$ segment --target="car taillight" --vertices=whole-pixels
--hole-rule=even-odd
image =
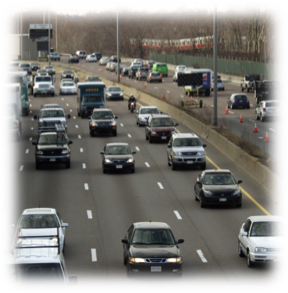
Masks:
[[[250,86],[250,82],[248,82],[249,87]]]
[[[266,112],[266,108],[263,108],[263,112]]]

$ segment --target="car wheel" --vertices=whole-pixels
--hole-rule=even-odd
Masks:
[[[260,114],[260,119],[262,123],[263,121],[264,123],[265,119],[262,114],[261,112]]]
[[[149,143],[153,143],[153,141],[150,135],[149,139]]]
[[[67,163],[66,161],[66,166],[65,164],[66,169],[69,169],[71,165],[70,164],[70,159]]]
[[[170,159],[169,161],[169,156],[167,155],[168,166],[171,166]]]
[[[36,94],[34,92],[34,97],[36,97]]]
[[[247,265],[250,269],[253,265],[252,262],[250,258],[250,254],[248,250],[246,259],[247,263]]]
[[[206,161],[205,163],[201,165],[201,170],[205,170],[206,168]]]
[[[194,191],[195,201],[199,201],[199,200],[195,191],[194,189]]]
[[[127,259],[125,258],[125,254],[123,252],[123,262],[126,267],[127,264]]]
[[[117,130],[113,132],[113,136],[117,136]]]
[[[200,201],[200,207],[203,208],[205,207],[205,205],[202,200],[201,198]]]
[[[84,113],[82,113],[81,116],[82,119],[84,119]]]
[[[93,137],[94,135],[94,134],[91,130],[90,132],[90,137]]]
[[[105,172],[107,171],[103,168],[102,172],[103,170],[103,174],[107,173]]]
[[[177,168],[177,167],[173,162],[173,160],[171,160],[172,171],[173,170],[174,172]]]
[[[240,242],[238,238],[238,253],[239,257],[244,257],[244,254],[240,245]]]
[[[134,275],[129,272],[129,268],[127,265],[127,269],[126,274],[127,278],[132,278],[133,276]]]
[[[256,120],[259,120],[259,117],[257,111],[256,114]]]
[[[146,138],[145,136],[146,140],[148,140],[149,139],[146,132],[145,133]]]
[[[131,173],[135,173],[135,169],[134,167],[131,171]]]
[[[239,208],[242,207],[242,203],[238,203],[239,204],[235,204],[237,205],[235,206]]]

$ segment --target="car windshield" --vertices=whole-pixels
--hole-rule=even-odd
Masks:
[[[72,72],[70,71],[64,71],[63,74],[72,74]]]
[[[70,86],[74,86],[74,83],[70,82],[70,83],[63,82],[65,83],[61,83],[63,84],[61,85],[65,87],[66,85],[67,87]]]
[[[266,102],[266,106],[267,108],[272,107],[279,107],[277,108],[281,107],[281,103],[277,102]]]
[[[36,77],[35,81],[38,82],[50,82],[51,81],[51,77],[49,76],[38,76],[40,77]]]
[[[282,224],[281,222],[274,221],[270,221],[272,222],[254,222],[252,226],[250,236],[257,237],[265,237],[278,236],[282,236],[281,233],[281,231],[283,235]]]
[[[57,282],[62,282],[64,282],[63,275],[63,273],[61,269],[60,264],[54,263],[32,263],[28,264],[18,264],[14,266],[14,272],[12,273],[15,273],[16,281],[18,281],[31,284],[31,282],[40,281],[50,282],[52,281],[54,285],[56,281]]]
[[[159,114],[159,110],[156,108],[141,108],[140,110],[140,114]]]
[[[83,102],[90,103],[97,102],[101,102],[102,100],[101,96],[100,95],[98,96],[83,96]]]
[[[111,146],[107,146],[105,152],[106,155],[124,155],[131,154],[131,151],[128,145],[115,145]]]
[[[21,67],[30,67],[30,65],[28,64],[21,64]]]
[[[113,112],[107,111],[95,111],[94,113],[93,111],[93,115],[92,118],[96,120],[101,119],[113,119],[114,117],[112,113]]]
[[[175,245],[175,242],[172,233],[169,229],[136,229],[134,233],[132,241],[132,244],[155,245]]]
[[[91,81],[100,81],[99,77],[95,76],[95,77],[90,76],[92,77],[88,77],[88,79],[86,80]]]
[[[177,138],[179,139],[175,139],[173,143],[173,146],[178,147],[196,146],[202,146],[202,145],[201,141],[197,138]]]
[[[31,215],[23,215],[20,220],[19,222],[19,226],[22,228],[30,229],[31,228],[56,228],[60,226],[59,223],[59,222],[55,214],[33,214]]]
[[[40,145],[49,145],[62,144],[62,145],[67,143],[67,141],[65,135],[61,133],[62,134],[52,134],[46,135],[48,134],[42,135],[40,137],[38,143]]]
[[[220,173],[215,174],[211,173],[213,174],[205,174],[204,181],[202,182],[206,185],[234,185],[238,183],[236,181],[232,174],[226,173],[218,174]]]
[[[38,66],[38,63],[31,63],[32,66]]]
[[[156,119],[152,119],[151,124],[152,127],[165,127],[174,126],[173,122],[171,118],[154,118]]]
[[[111,92],[114,91],[112,92],[116,91],[120,91],[122,90],[118,87],[110,87],[106,90],[109,92]]]
[[[53,117],[65,117],[64,113],[63,111],[59,109],[60,110],[45,110],[41,111],[40,116],[40,118]]]

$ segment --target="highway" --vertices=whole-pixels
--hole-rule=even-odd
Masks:
[[[228,109],[228,114],[226,114],[227,99],[234,93],[241,93],[239,84],[224,81],[225,91],[217,91],[217,113],[218,125],[222,125],[230,131],[235,133],[259,148],[265,155],[274,161],[277,161],[277,156],[275,150],[280,130],[280,122],[275,119],[262,122],[260,120],[256,121],[255,114],[256,103],[252,92],[246,93],[251,105],[250,109]],[[140,81],[129,79],[127,76],[123,77],[121,83],[137,89],[140,89],[146,92],[159,97],[164,97],[169,101],[178,105],[183,99],[183,88],[177,86],[177,82],[173,82],[173,71],[169,70],[168,77],[163,78],[163,83],[148,83],[144,80]],[[76,64],[68,64],[68,56],[62,56],[60,62],[52,62],[55,66],[67,64],[67,68],[79,69],[92,72],[100,77],[117,82],[117,75],[113,72],[107,71],[106,66],[102,66],[98,63],[87,63],[84,59],[80,59],[80,67]],[[214,98],[212,92],[210,97],[200,96],[203,101],[203,108],[201,109],[194,106],[185,106],[190,109],[204,116],[207,120],[213,121],[214,109]],[[254,134],[255,122],[257,123],[257,128],[258,132]],[[124,60],[123,64],[130,66],[130,63]],[[268,135],[269,143],[265,142],[267,133]],[[239,123],[241,114],[243,123]],[[272,170],[276,173],[276,167]],[[184,95],[188,100],[188,97]]]
[[[8,220],[15,224],[23,209],[35,207],[52,207],[58,210],[64,222],[69,223],[66,233],[65,259],[69,275],[77,275],[79,284],[103,282],[117,280],[126,282],[126,268],[123,264],[123,250],[121,240],[133,222],[150,221],[166,222],[172,229],[176,238],[182,238],[186,241],[180,246],[183,257],[183,275],[181,280],[168,279],[170,282],[198,284],[213,280],[232,288],[237,284],[245,287],[247,282],[260,281],[261,287],[270,284],[274,280],[277,270],[276,265],[258,265],[251,269],[247,267],[245,258],[239,258],[237,251],[237,238],[241,224],[251,215],[273,214],[277,215],[279,204],[276,195],[269,192],[257,183],[232,161],[227,159],[217,148],[201,138],[202,143],[207,143],[207,169],[217,168],[230,169],[237,180],[243,180],[241,186],[263,209],[253,203],[244,193],[242,208],[228,207],[216,207],[200,208],[200,204],[194,200],[194,186],[197,175],[201,172],[199,167],[174,171],[167,166],[166,143],[149,144],[145,139],[144,127],[137,127],[135,115],[127,111],[127,100],[122,101],[106,102],[117,118],[118,135],[115,137],[108,135],[89,136],[88,120],[77,116],[76,109],[76,96],[62,96],[58,95],[54,97],[29,97],[31,112],[29,116],[23,118],[23,132],[19,141],[14,141],[12,146],[18,155],[13,163],[12,168],[15,179],[18,183],[11,201],[15,203],[15,209]],[[32,118],[39,113],[40,105],[46,103],[63,104],[66,114],[72,114],[68,122],[68,134],[73,143],[71,147],[71,169],[66,169],[61,165],[45,165],[39,170],[35,169],[34,147],[31,142],[37,139],[37,122]],[[127,173],[102,173],[100,153],[107,142],[128,142],[132,150],[137,150],[135,174]],[[229,95],[237,88],[233,84],[226,84],[226,91],[219,93],[219,113]],[[178,93],[182,90],[172,83],[172,76],[169,71],[169,76],[162,85],[155,85]],[[99,64],[87,64],[81,60],[81,68],[87,68],[99,73]],[[244,126],[253,116],[253,109],[243,111]],[[236,122],[240,110],[226,116],[222,115],[223,119]],[[259,122],[259,137],[266,127],[275,127],[273,122],[265,122],[263,127]],[[116,75],[105,72],[103,67],[102,72],[103,78],[116,79]],[[194,131],[180,124],[177,128],[182,133]],[[144,83],[124,79],[126,83],[144,87]],[[209,108],[212,97],[204,99]],[[59,93],[58,81],[55,92]],[[62,57],[61,66],[66,61]],[[58,74],[55,79],[61,80]],[[251,121],[251,129],[255,125]]]

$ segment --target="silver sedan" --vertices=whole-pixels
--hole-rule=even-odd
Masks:
[[[72,80],[68,81],[64,81],[60,83],[60,95],[65,94],[76,94],[77,91],[76,86]]]
[[[136,124],[138,124],[139,128],[141,125],[145,126],[146,122],[151,114],[162,114],[156,106],[142,106],[144,107],[140,107],[140,108],[136,113]]]

